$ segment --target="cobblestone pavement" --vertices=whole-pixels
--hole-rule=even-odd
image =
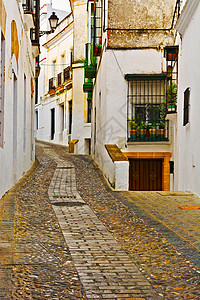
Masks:
[[[178,237],[169,227],[167,236],[155,226],[151,218],[142,215],[143,210],[134,199],[134,193],[118,193],[111,190],[107,184],[101,172],[89,156],[70,156],[63,147],[38,142],[37,155],[39,160],[29,174],[6,195],[0,201],[0,299],[126,299],[199,299],[197,262],[193,259],[197,237],[192,231],[191,237],[195,237],[195,241],[185,241],[185,248],[189,247],[190,252],[184,252],[171,242],[175,239],[182,240],[183,233]],[[149,201],[148,206],[155,205]],[[193,216],[192,222],[197,226]],[[170,231],[173,235],[171,239]]]

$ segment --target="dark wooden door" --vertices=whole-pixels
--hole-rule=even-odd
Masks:
[[[130,182],[130,190],[139,191],[157,191],[162,190],[162,160],[160,159],[130,159],[130,170],[129,174],[130,174],[129,178]]]
[[[51,110],[51,140],[55,139],[54,138],[55,130],[55,108],[54,108],[52,109]]]

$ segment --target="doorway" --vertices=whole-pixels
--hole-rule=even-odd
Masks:
[[[162,189],[162,166],[163,160],[161,159],[130,159],[130,165],[129,180],[130,184],[129,189],[135,191],[161,191]]]
[[[16,182],[17,176],[17,122],[18,120],[17,115],[18,107],[17,90],[17,78],[15,74],[14,73],[13,84],[13,170],[14,182]]]
[[[55,130],[55,108],[54,108],[52,109],[51,110],[51,140],[55,139],[54,138]]]

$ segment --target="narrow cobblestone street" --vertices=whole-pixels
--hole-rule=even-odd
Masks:
[[[101,171],[89,156],[77,155],[69,155],[65,147],[46,143],[36,142],[36,162],[32,169],[0,200],[0,299],[179,299],[199,299],[199,215],[200,199],[191,193],[121,192],[115,192],[108,185]]]

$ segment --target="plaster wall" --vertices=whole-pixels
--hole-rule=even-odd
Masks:
[[[49,89],[49,79],[55,76],[61,72],[70,65],[70,52],[73,48],[73,21],[72,14],[64,19],[58,26],[55,32],[49,35],[48,40],[43,47],[46,52],[46,57],[41,67],[42,71],[40,75],[40,83],[43,87],[42,91],[43,93],[39,102],[35,107],[38,112],[38,130],[35,130],[35,134],[36,138],[40,140],[49,141],[61,144],[68,144],[69,129],[69,108],[68,103],[72,98],[72,89],[67,90],[63,90],[62,92],[52,95],[48,95]],[[55,139],[51,140],[51,109],[55,107],[55,133],[54,138]],[[57,61],[56,62],[54,71],[53,65],[53,61]],[[64,56],[64,62],[62,57],[62,56]]]
[[[33,124],[34,106],[34,94],[32,88],[34,81],[34,60],[31,43],[29,38],[30,32],[25,30],[24,15],[21,4],[14,0],[10,1],[1,1],[1,7],[4,6],[6,14],[6,18],[2,18],[2,13],[0,19],[0,30],[3,31],[5,39],[5,76],[4,99],[4,103],[3,107],[4,113],[3,145],[0,149],[0,168],[1,172],[0,181],[0,197],[14,185],[32,165],[35,159],[34,154]],[[13,45],[11,38],[11,24],[13,21],[16,25],[15,38],[15,42]],[[26,93],[24,87],[25,81],[23,76],[26,76]],[[14,93],[14,75],[15,79],[16,93]],[[26,97],[26,105],[24,100]]]
[[[128,85],[124,77],[127,74],[157,74],[165,71],[165,65],[163,57],[163,51],[154,49],[132,50],[113,50],[107,49],[103,54],[100,66],[99,67],[93,91],[93,105],[92,138],[92,155],[108,178],[113,178],[115,173],[109,174],[107,164],[107,152],[104,145],[107,144],[116,144],[121,148],[123,152],[173,152],[174,134],[174,129],[176,125],[176,121],[170,119],[170,131],[169,135],[170,141],[166,143],[162,142],[156,143],[127,143],[127,99]],[[115,172],[112,168],[110,172]],[[171,159],[174,159],[173,154]]]
[[[200,109],[200,100],[199,102],[200,88],[199,82],[200,74],[200,55],[199,57],[200,49],[200,38],[199,34],[200,22],[200,5],[199,1],[186,1],[188,5],[184,13],[183,26],[182,28],[178,27],[178,30],[181,32],[182,36],[180,43],[179,68],[179,85],[178,94],[177,133],[178,139],[177,146],[178,152],[177,156],[178,162],[178,173],[177,188],[180,190],[190,190],[199,195],[200,195],[200,133],[199,135],[200,121],[199,115]],[[190,93],[189,122],[186,126],[183,126],[183,116],[184,92],[189,86],[191,90]],[[189,14],[190,9],[195,2],[196,2],[196,7],[192,15]]]
[[[176,0],[142,0],[144,1],[136,0],[129,0],[123,1],[123,5],[121,4],[121,0],[108,0],[108,23],[107,25],[109,33],[108,47],[115,48],[139,48],[152,47],[159,48],[164,44],[173,43],[173,31],[153,30],[151,29],[167,29],[171,28],[171,25],[175,7]],[[150,29],[152,30],[139,31],[132,31],[128,29]]]
[[[72,3],[72,10],[74,18],[74,22],[73,27],[74,31],[73,40],[74,48],[73,67],[73,93],[72,112],[73,110],[72,119],[72,132],[71,139],[78,139],[79,141],[76,145],[76,149],[77,153],[88,154],[88,141],[91,137],[91,124],[87,122],[87,100],[86,95],[83,91],[84,73],[84,65],[80,62],[85,56],[85,45],[87,42],[87,1],[74,0]]]

